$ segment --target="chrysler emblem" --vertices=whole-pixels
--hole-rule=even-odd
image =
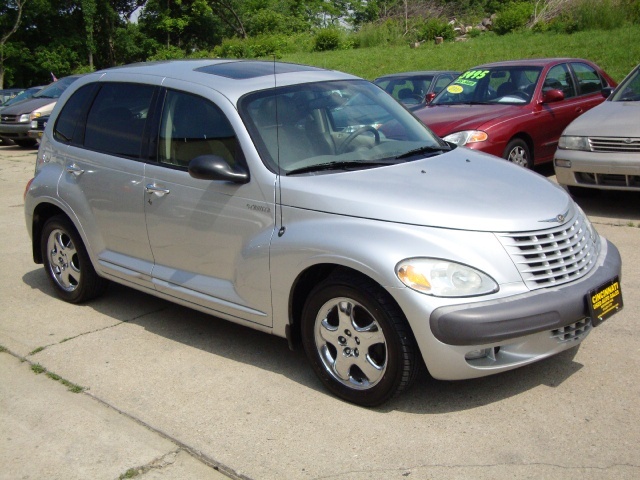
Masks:
[[[544,220],[540,220],[539,222],[552,223],[552,222],[563,223],[565,220],[569,212],[569,210],[563,214],[559,214],[555,217],[548,219]]]

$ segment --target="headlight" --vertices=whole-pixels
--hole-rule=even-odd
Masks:
[[[411,258],[401,261],[396,267],[396,274],[402,283],[414,290],[430,295],[441,297],[463,297],[490,294],[498,291],[498,285],[493,279],[483,272],[468,266],[454,262],[439,259],[423,258]]]
[[[458,132],[448,135],[443,138],[445,141],[453,143],[462,146],[468,143],[477,142],[482,142],[488,140],[488,135],[482,131],[471,130],[469,131],[462,131]]]
[[[588,137],[572,136],[560,136],[558,147],[561,149],[576,150],[582,150],[589,151],[591,150],[589,142]]]
[[[22,114],[19,119],[19,123],[26,123],[30,121],[30,115],[28,114]]]

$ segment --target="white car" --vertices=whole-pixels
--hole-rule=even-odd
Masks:
[[[554,165],[558,183],[574,194],[592,193],[595,189],[612,190],[640,191],[640,65],[638,65],[611,94],[606,101],[577,118],[563,132],[554,159]]]

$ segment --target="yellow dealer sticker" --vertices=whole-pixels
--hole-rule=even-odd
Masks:
[[[587,296],[587,301],[592,322],[595,327],[618,311],[623,308],[623,303],[619,278],[617,277],[612,280],[589,292]]]
[[[447,87],[447,91],[450,93],[455,94],[459,94],[463,92],[463,90],[462,86],[458,85],[451,85]]]

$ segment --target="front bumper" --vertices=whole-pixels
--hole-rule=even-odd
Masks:
[[[640,191],[640,153],[606,153],[557,149],[554,159],[554,163],[557,182],[561,185],[603,189],[610,190]],[[561,165],[570,162],[570,167],[557,166],[558,161]]]
[[[553,288],[546,288],[509,298],[485,302],[452,307],[442,307],[434,310],[430,318],[431,331],[438,340],[446,344],[465,346],[491,344],[540,332],[560,329],[580,321],[589,316],[586,300],[587,293],[621,274],[621,258],[619,252],[615,246],[603,239],[603,247],[606,251],[602,264],[580,280]]]
[[[30,121],[29,123],[19,124],[0,124],[0,137],[2,137],[14,140],[17,139],[25,139],[29,138],[28,133],[30,126]]]
[[[593,329],[587,303],[587,293],[621,274],[621,257],[616,247],[601,236],[601,248],[596,265],[585,277],[570,283],[512,295],[489,301],[440,306],[432,311],[426,321],[419,321],[421,309],[419,303],[409,304],[407,314],[426,365],[433,378],[444,380],[457,380],[481,377],[510,370],[539,361],[579,345]]]

